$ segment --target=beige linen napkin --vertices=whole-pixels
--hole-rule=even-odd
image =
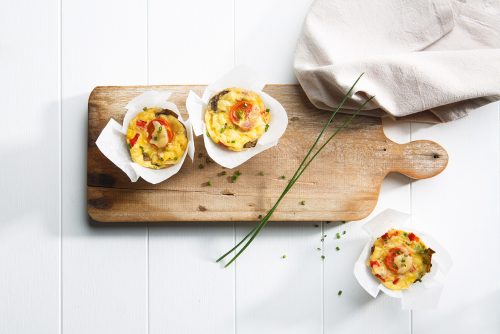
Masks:
[[[346,111],[354,109],[368,97],[375,94],[375,98],[364,113],[379,116],[390,115],[394,118],[436,123],[450,121],[464,116],[472,109],[500,99],[500,0],[477,0],[473,1],[437,0],[315,0],[306,18],[296,51],[294,66],[297,78],[311,101],[317,108],[330,110],[335,108],[360,73],[365,72],[363,79],[356,85],[355,93],[346,105]]]

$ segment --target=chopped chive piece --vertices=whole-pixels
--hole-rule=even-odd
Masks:
[[[204,165],[203,164],[199,164],[198,168],[201,169],[205,168],[204,167]]]
[[[321,251],[321,248],[319,247],[318,246],[317,251]]]
[[[261,213],[259,216],[258,214],[258,219],[263,219],[261,218],[263,217]]]
[[[262,171],[261,171],[257,174],[260,176],[264,176],[264,172]]]
[[[241,174],[241,172],[240,171],[236,171],[231,177],[231,180],[234,184]]]
[[[337,232],[336,234],[336,238],[339,239],[340,239],[341,235],[340,237],[340,233]]]
[[[354,113],[353,115],[345,119],[327,139],[322,145],[317,148],[318,143],[322,138],[324,133],[332,122],[338,112],[346,101],[363,74],[361,74],[356,80],[335,110],[331,113],[330,117],[323,127],[313,144],[305,156],[278,199],[260,223],[256,226],[239,242],[216,260],[218,263],[230,254],[234,254],[224,266],[227,267],[231,265],[248,247],[254,240],[269,221],[271,217],[283,199],[310,164],[323,149],[342,129],[346,128],[365,106],[370,101],[374,98],[373,96],[368,98]]]
[[[129,151],[131,149],[131,145],[129,143],[127,144]]]
[[[321,255],[321,259],[324,260],[326,258],[325,255]]]
[[[337,251],[341,250],[340,249],[337,245],[336,250]]]
[[[339,290],[338,292],[338,296],[341,296],[342,294],[342,290]]]
[[[146,111],[147,109],[147,107],[143,107],[143,111]]]
[[[210,179],[207,183],[207,186],[212,186],[212,183]]]
[[[270,110],[269,107],[268,109],[267,107],[266,112],[268,112],[269,114]]]
[[[282,259],[285,259],[287,257],[285,253],[284,255],[281,256]]]
[[[280,179],[284,180],[286,177],[283,175],[279,177]]]
[[[345,229],[342,233],[344,236],[346,233]]]
[[[305,205],[305,201],[303,199],[300,203],[300,205]]]
[[[226,130],[227,126],[227,124],[226,122],[222,128],[221,126],[220,133],[222,133]]]
[[[267,132],[269,127],[269,124],[266,124],[265,128],[265,132]]]

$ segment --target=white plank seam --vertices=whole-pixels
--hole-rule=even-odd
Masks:
[[[63,282],[62,277],[63,273],[62,269],[63,263],[62,259],[63,245],[63,226],[62,217],[63,213],[62,196],[62,175],[63,171],[62,138],[62,95],[62,0],[58,0],[58,16],[59,20],[58,25],[58,58],[58,87],[59,111],[58,109],[59,117],[59,183],[59,196],[58,200],[59,204],[59,311],[59,333],[62,334],[63,322]]]
[[[410,218],[410,226],[413,226],[414,222],[413,221],[413,183],[414,181],[410,179],[409,186],[409,196]],[[413,312],[411,309],[409,312],[409,322],[410,334],[413,334]],[[412,122],[410,122],[409,125],[409,129],[410,143],[413,139],[412,132]]]
[[[146,225],[146,258],[147,270],[146,291],[147,295],[146,310],[146,333],[149,334],[150,332],[150,279],[150,227],[148,222]],[[149,86],[150,80],[150,65],[149,60],[150,56],[149,41],[149,0],[146,0],[146,81]]]
[[[237,311],[237,260],[234,264],[233,275],[233,282],[234,280],[233,288],[233,298],[234,304],[233,308],[234,308],[233,314],[234,318],[233,323],[233,330],[234,334],[237,334],[238,330],[237,323],[238,316]],[[233,66],[236,66],[236,0],[233,0]],[[237,228],[238,224],[235,220],[232,225],[233,225],[233,242],[235,246],[237,242]],[[236,249],[233,253],[236,254]]]
[[[325,309],[324,294],[325,296],[324,289],[324,260],[322,261],[321,270],[321,306],[321,333],[324,334],[325,332]],[[323,239],[324,231],[324,226],[325,222],[321,222],[321,234],[320,238]],[[324,256],[324,242],[322,242],[321,245],[321,255]]]

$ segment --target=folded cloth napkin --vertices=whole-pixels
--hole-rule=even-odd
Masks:
[[[345,105],[347,111],[355,109],[369,96],[376,96],[367,107],[364,114],[380,116],[389,115],[397,119],[437,123],[453,120],[464,116],[472,109],[500,99],[500,0],[348,0],[315,0],[308,14],[297,47],[294,64],[296,75],[308,97],[317,108],[329,110],[335,108],[360,73],[366,73],[356,86],[354,94]]]

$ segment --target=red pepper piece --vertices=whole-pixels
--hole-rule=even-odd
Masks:
[[[138,134],[140,133],[136,133],[136,134],[130,141],[130,147],[132,148],[136,143],[140,135]]]
[[[392,283],[394,284],[394,285],[398,283],[400,278],[395,278],[397,279],[394,279]]]
[[[370,261],[370,267],[373,268],[375,266],[380,266],[379,262],[377,261]]]
[[[145,127],[147,123],[146,121],[141,120],[137,120],[136,122],[136,126],[141,127]]]
[[[419,241],[419,239],[414,233],[410,233],[408,236],[409,240],[412,241]]]

